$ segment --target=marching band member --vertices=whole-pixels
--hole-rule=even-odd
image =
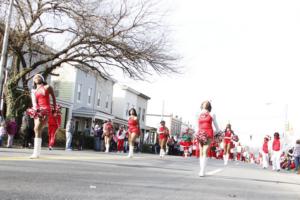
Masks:
[[[205,173],[207,149],[211,142],[214,136],[214,131],[212,127],[212,123],[214,126],[217,132],[219,131],[218,125],[217,125],[215,116],[210,114],[210,113],[212,109],[211,103],[208,101],[204,101],[201,105],[201,113],[198,120],[198,124],[199,128],[198,132],[196,136],[198,138],[199,142],[200,156],[199,160],[200,168],[199,176],[202,177],[206,174]]]
[[[138,119],[136,110],[133,108],[132,107],[129,111],[128,128],[128,135],[129,151],[128,158],[132,158],[133,157],[134,147],[135,142],[137,137],[139,137],[140,133],[139,121]]]

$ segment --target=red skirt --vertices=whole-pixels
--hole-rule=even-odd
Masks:
[[[30,117],[35,119],[40,118],[46,118],[50,113],[50,109],[43,109],[43,108],[36,110],[32,108],[28,108],[26,111],[26,114],[30,116]]]
[[[135,133],[136,135],[140,135],[140,129],[137,127],[129,127],[128,130],[130,134]]]
[[[181,146],[186,147],[190,147],[193,143],[189,141],[181,141],[180,144]]]
[[[167,135],[163,134],[159,134],[159,140],[162,140],[167,139]]]

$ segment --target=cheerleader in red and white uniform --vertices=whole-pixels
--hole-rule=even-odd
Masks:
[[[52,87],[48,85],[45,81],[43,76],[39,74],[36,74],[33,78],[34,85],[34,89],[32,91],[32,96],[31,94],[33,107],[32,109],[28,109],[27,113],[32,117],[34,118],[34,130],[35,134],[34,143],[34,147],[33,154],[29,157],[32,159],[38,158],[40,156],[42,140],[41,136],[41,132],[44,127],[47,123],[48,121],[48,117],[51,111],[50,99],[50,95],[52,97],[53,107],[56,108],[56,100]]]
[[[224,133],[224,138],[223,142],[224,148],[224,154],[223,158],[224,162],[224,165],[227,165],[228,163],[230,153],[231,145],[232,140],[233,132],[231,128],[231,125],[229,124],[227,124],[226,129]]]
[[[280,164],[281,148],[280,137],[278,132],[275,132],[274,134],[274,138],[272,146],[273,153],[272,158],[273,158],[272,160],[272,164],[273,170],[281,171],[279,170],[281,169]]]
[[[265,170],[266,169],[269,167],[269,150],[268,143],[270,140],[270,135],[269,137],[268,135],[264,137],[264,140],[261,153],[262,153],[262,166]]]
[[[129,111],[128,128],[128,135],[129,151],[128,158],[132,158],[133,157],[134,145],[137,137],[138,138],[140,134],[139,120],[138,119],[136,110],[133,108],[132,107]]]
[[[160,150],[160,157],[164,157],[165,156],[166,144],[169,137],[169,130],[165,125],[165,121],[162,120],[160,123],[160,128],[159,126],[158,131],[157,133],[159,138]]]
[[[110,142],[113,136],[113,126],[111,121],[110,119],[104,123],[103,126],[103,133],[104,137],[105,147],[106,148],[105,153],[108,153],[109,151],[110,146]]]
[[[211,103],[208,101],[204,101],[201,105],[201,113],[199,117],[198,122],[199,129],[197,134],[196,135],[197,139],[199,140],[200,158],[199,157],[200,169],[199,176],[201,177],[205,175],[206,160],[207,154],[207,150],[214,136],[214,131],[212,127],[212,123],[218,133],[219,129],[214,115],[212,116],[210,113],[212,108]]]

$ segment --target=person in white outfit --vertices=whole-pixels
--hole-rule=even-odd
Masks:
[[[272,167],[274,171],[277,170],[275,171],[280,171],[281,167],[280,166],[280,162],[281,148],[280,137],[278,132],[275,132],[274,134],[274,138],[272,146]]]
[[[199,176],[202,177],[205,175],[205,171],[207,158],[207,150],[214,136],[214,131],[212,125],[213,123],[217,133],[219,130],[216,120],[215,115],[211,115],[210,113],[212,109],[211,103],[208,101],[204,101],[201,105],[201,113],[198,120],[198,124],[199,128],[198,132],[196,136],[199,142],[200,155],[199,160],[200,167]]]
[[[72,149],[72,145],[71,147],[72,142],[72,138],[74,133],[75,127],[74,122],[74,118],[70,118],[72,119],[68,120],[66,127],[66,149],[67,151],[71,151]]]

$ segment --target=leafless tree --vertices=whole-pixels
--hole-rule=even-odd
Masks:
[[[7,115],[15,115],[16,100],[21,96],[14,91],[21,81],[26,91],[28,81],[33,72],[41,72],[46,76],[64,63],[85,67],[95,70],[102,75],[110,75],[113,69],[120,69],[128,76],[135,79],[144,79],[145,75],[169,73],[176,73],[178,69],[175,64],[178,58],[174,53],[169,42],[168,31],[162,20],[164,13],[157,11],[159,1],[146,0],[52,0],[15,0],[14,5],[14,21],[10,33],[9,52],[13,56],[13,60],[6,88]],[[8,0],[0,0],[1,19],[3,19]],[[3,27],[0,23],[0,34],[3,34]]]

